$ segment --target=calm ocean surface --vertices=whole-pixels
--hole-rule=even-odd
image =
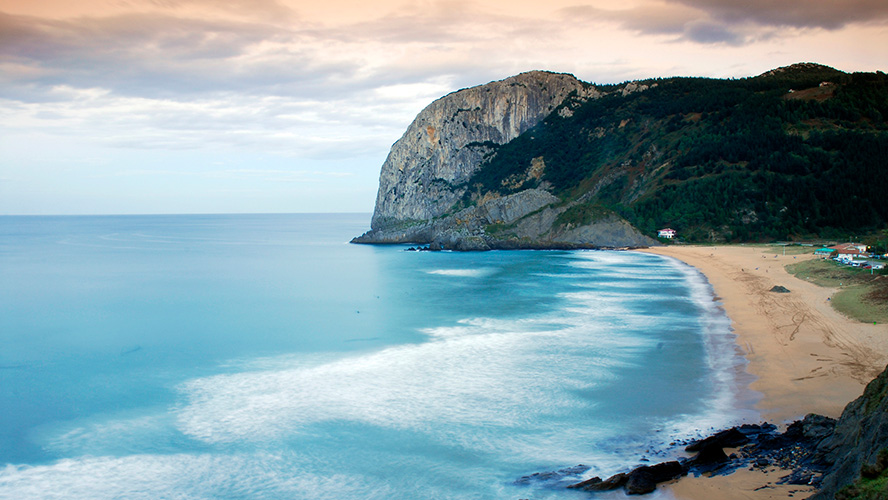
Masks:
[[[403,246],[352,246],[346,241],[368,229],[369,215],[217,215],[57,217],[0,217],[0,499],[448,499],[589,498],[557,487],[557,480],[519,480],[522,476],[585,464],[592,468],[565,481],[615,473],[646,458],[656,462],[676,455],[670,440],[757,417],[740,409],[751,401],[742,388],[748,383],[726,319],[703,276],[672,259],[627,252],[500,251],[483,253],[405,252]]]

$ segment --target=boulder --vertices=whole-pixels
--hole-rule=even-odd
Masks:
[[[731,448],[742,446],[750,441],[746,434],[736,427],[719,432],[702,440],[696,441],[687,446],[685,449],[691,452],[698,451],[715,446],[722,448],[726,447]]]
[[[699,473],[708,472],[713,471],[729,461],[729,458],[720,445],[714,442],[709,442],[700,449],[697,455],[688,461],[687,465]]]
[[[625,486],[626,492],[631,495],[640,494],[644,494],[652,492],[656,489],[657,484],[680,477],[684,474],[684,470],[681,464],[675,461],[661,463],[651,466],[643,466],[635,469],[629,473]]]
[[[610,491],[624,486],[628,478],[628,474],[624,473],[618,473],[605,480],[602,480],[597,476],[583,482],[568,486],[569,489],[577,489],[585,491]]]

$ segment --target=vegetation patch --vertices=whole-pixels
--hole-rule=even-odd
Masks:
[[[769,245],[764,253],[771,253],[779,255],[810,255],[813,250],[813,246],[804,246],[795,244],[793,245]]]
[[[503,237],[514,234],[517,222],[509,224],[501,223],[494,223],[487,225],[484,229],[486,234],[502,238]]]
[[[888,473],[883,473],[881,476],[875,479],[862,478],[839,491],[836,495],[836,500],[888,500]]]
[[[836,310],[849,317],[865,323],[878,323],[883,324],[888,323],[888,302],[883,301],[877,302],[872,301],[869,297],[874,291],[875,284],[861,284],[842,289],[832,297],[831,302],[833,306]]]
[[[831,304],[836,310],[849,317],[862,322],[888,324],[888,277],[863,269],[842,265],[828,259],[813,259],[785,266],[787,271],[798,278],[823,287],[841,288],[831,299]]]
[[[679,78],[652,80],[647,91],[623,96],[618,91],[597,99],[569,101],[532,129],[504,145],[480,144],[491,152],[467,184],[503,194],[544,185],[555,194],[569,200],[584,199],[613,209],[646,235],[664,227],[676,228],[686,241],[797,241],[813,237],[836,238],[884,229],[888,215],[888,177],[881,171],[888,145],[888,76],[882,73],[846,73],[818,65],[798,65],[758,77],[734,80]],[[545,158],[545,168],[538,176],[526,176],[536,158]]]
[[[883,449],[879,452],[876,464],[870,464],[862,466],[861,476],[853,483],[843,488],[835,494],[836,500],[888,500],[888,449]]]
[[[786,271],[802,280],[809,281],[819,286],[826,287],[841,287],[868,283],[873,279],[868,271],[839,264],[829,259],[811,259],[786,266]]]
[[[865,414],[869,415],[874,411],[880,407],[888,392],[888,373],[883,373],[867,385],[864,394],[866,401]],[[884,468],[888,465],[888,449],[880,450],[877,462],[874,467],[865,467],[861,472],[867,472],[866,476],[871,477],[879,475]],[[869,474],[878,466],[883,465],[882,469],[875,470],[875,474]]]
[[[556,219],[554,225],[562,227],[577,227],[591,224],[605,219],[613,215],[612,211],[598,204],[577,204],[560,214]]]

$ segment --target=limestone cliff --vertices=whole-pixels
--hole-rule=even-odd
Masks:
[[[454,92],[435,101],[423,110],[393,146],[381,169],[378,194],[371,229],[380,229],[397,225],[406,221],[429,220],[447,213],[468,187],[464,185],[490,151],[490,146],[505,144],[535,125],[548,115],[571,93],[584,97],[593,97],[599,94],[595,88],[567,74],[533,71],[484,85]]]
[[[511,141],[540,123],[570,96],[576,102],[599,98],[603,92],[571,75],[534,71],[484,85],[454,92],[435,101],[422,111],[392,148],[381,169],[378,194],[369,232],[353,240],[357,243],[407,243],[430,244],[434,248],[469,250],[497,248],[568,248],[649,246],[657,242],[639,234],[632,226],[613,214],[597,218],[594,224],[576,225],[558,218],[577,203],[564,201],[547,190],[545,183],[504,196],[495,192],[474,192],[468,182],[487,158],[495,153],[496,148]],[[539,157],[526,169],[518,169],[510,179],[518,186],[530,178],[539,181],[545,170],[545,162]],[[619,91],[623,95],[647,89],[631,83]],[[569,113],[571,108],[561,107],[561,113]]]
[[[559,198],[542,189],[529,189],[510,195],[490,199],[452,214],[424,221],[415,221],[372,230],[352,240],[353,243],[403,243],[428,244],[431,249],[443,250],[541,249],[618,248],[658,245],[656,241],[642,235],[626,221],[614,214],[605,212],[594,219],[579,225],[563,222],[560,217],[573,205],[561,203]]]

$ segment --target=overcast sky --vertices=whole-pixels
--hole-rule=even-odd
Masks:
[[[797,62],[818,62],[846,71],[888,70],[888,0],[570,0],[410,1],[388,0],[0,0],[0,214],[214,213],[253,212],[371,212],[380,168],[390,147],[425,104],[449,92],[536,69],[571,73],[588,82],[607,83],[661,76],[746,77]]]

